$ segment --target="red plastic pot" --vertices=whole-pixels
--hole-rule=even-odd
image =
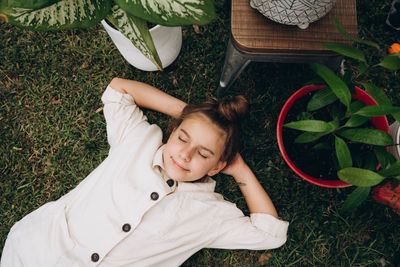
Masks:
[[[329,188],[341,188],[351,186],[351,185],[343,181],[337,179],[331,180],[326,180],[313,177],[305,173],[298,168],[292,161],[287,154],[285,149],[282,135],[283,127],[285,120],[287,114],[297,99],[302,97],[313,91],[319,90],[327,86],[321,86],[310,85],[301,88],[292,95],[287,101],[284,105],[281,111],[278,119],[277,128],[277,135],[278,145],[281,153],[284,159],[291,169],[298,175],[305,180],[316,185]],[[359,100],[363,102],[367,105],[377,105],[377,102],[368,94],[363,90],[355,86],[356,94],[351,96],[354,99]],[[389,133],[389,125],[386,116],[377,116],[370,119],[375,127],[388,133]]]

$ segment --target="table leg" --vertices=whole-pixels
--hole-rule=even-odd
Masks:
[[[223,68],[217,93],[218,97],[227,90],[251,61],[250,59],[236,49],[232,43],[231,39],[230,37],[228,44]]]

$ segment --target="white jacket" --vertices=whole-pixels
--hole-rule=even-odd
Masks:
[[[162,155],[162,132],[158,126],[149,124],[147,120],[130,95],[117,92],[108,86],[102,97],[107,125],[107,133],[110,146],[109,156],[87,177],[73,190],[56,201],[48,203],[27,215],[13,226],[6,241],[1,261],[1,267],[38,266],[178,266],[195,253],[203,248],[250,249],[262,250],[279,247],[285,243],[288,223],[266,214],[252,214],[248,218],[232,203],[225,201],[221,195],[214,192],[215,181],[209,177],[202,183],[177,183],[166,176],[163,170]]]

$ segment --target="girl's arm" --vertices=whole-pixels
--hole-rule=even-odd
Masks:
[[[135,102],[138,106],[154,110],[168,115],[175,118],[179,117],[183,108],[186,106],[186,103],[150,85],[136,81],[119,78],[114,78],[109,85],[115,90],[125,94],[130,94],[134,98]]]
[[[238,153],[232,163],[223,170],[222,173],[233,176],[233,177],[240,187],[241,191],[244,196],[249,209],[250,213],[266,213],[278,218],[277,212],[271,200],[266,192],[263,188],[254,174],[249,167],[244,161],[240,154]]]

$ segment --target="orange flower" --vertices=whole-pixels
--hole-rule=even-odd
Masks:
[[[388,50],[389,54],[393,54],[398,53],[400,52],[400,44],[398,43],[393,43],[389,49]]]
[[[8,21],[8,19],[6,15],[2,14],[0,14],[0,22],[2,20],[7,23]]]

